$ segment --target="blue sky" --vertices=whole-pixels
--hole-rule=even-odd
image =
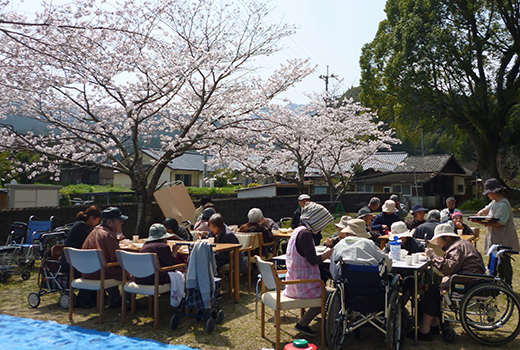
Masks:
[[[316,72],[281,96],[301,105],[306,102],[305,93],[324,91],[326,83],[318,77],[326,74],[326,65],[330,66],[330,73],[337,75],[344,80],[337,90],[339,95],[352,86],[359,85],[360,72],[359,61],[362,46],[366,43],[371,42],[375,36],[379,24],[386,16],[384,10],[386,0],[272,0],[271,4],[274,8],[272,15],[274,20],[284,18],[287,23],[297,25],[299,29],[296,35],[283,40],[285,49],[260,64],[266,63],[266,68],[275,67],[284,60],[295,57],[304,58],[308,57],[314,65],[318,65]]]

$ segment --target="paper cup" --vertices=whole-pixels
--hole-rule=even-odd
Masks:
[[[208,243],[213,244],[214,244],[215,237],[214,239],[214,237],[210,237],[209,239],[208,237]]]
[[[459,236],[462,236],[463,232],[463,229],[458,229],[457,231]]]
[[[416,253],[412,255],[413,260],[412,258],[412,260],[414,264],[420,263],[419,262],[419,255],[421,255]]]
[[[413,256],[409,255],[408,254],[405,258],[406,265],[407,265],[411,266],[413,263]]]
[[[405,258],[408,254],[408,251],[404,249],[401,249],[400,252],[400,258],[401,260],[405,260]]]
[[[132,241],[133,243],[137,243],[139,239],[139,235],[133,235],[132,237]]]

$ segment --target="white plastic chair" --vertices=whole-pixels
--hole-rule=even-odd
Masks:
[[[159,272],[163,272],[172,271],[186,266],[186,264],[180,264],[171,266],[161,267],[156,253],[136,253],[119,250],[116,253],[119,263],[123,269],[123,284],[122,323],[125,324],[126,314],[126,293],[132,293],[131,312],[133,315],[135,312],[135,295],[138,294],[150,296],[150,306],[153,299],[153,307],[154,329],[158,329],[159,298],[159,294],[170,292],[171,288],[171,283],[159,284]],[[131,275],[138,278],[144,278],[153,275],[155,276],[154,285],[150,285],[138,284],[133,281],[127,282],[125,270]]]
[[[322,346],[325,347],[324,324],[324,312],[327,295],[325,284],[321,279],[297,280],[291,280],[281,281],[273,263],[264,261],[257,254],[256,259],[257,266],[262,276],[261,332],[261,336],[265,338],[265,307],[266,305],[275,311],[276,343],[276,350],[280,348],[280,310],[300,309],[303,316],[304,308],[321,307],[321,336]],[[291,284],[306,284],[308,283],[320,283],[322,291],[320,298],[306,299],[293,299],[282,294],[283,286]],[[266,288],[272,290],[266,292]]]
[[[78,249],[67,247],[63,250],[70,267],[70,282],[69,296],[70,300],[69,307],[69,320],[72,320],[74,299],[73,298],[73,288],[91,290],[97,291],[97,299],[99,311],[99,323],[103,323],[104,297],[105,289],[118,286],[123,282],[113,279],[105,279],[105,268],[110,267],[119,266],[118,262],[106,263],[101,250],[97,249]],[[101,270],[101,275],[99,280],[93,280],[80,278],[74,279],[74,269],[83,274],[90,274]]]

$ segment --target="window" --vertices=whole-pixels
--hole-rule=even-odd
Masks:
[[[373,184],[359,183],[357,185],[357,192],[368,193],[372,193],[373,191]]]
[[[399,184],[393,184],[392,187],[392,191],[390,192],[395,193],[401,193],[402,191],[402,186]]]
[[[412,188],[411,184],[403,184],[402,187],[402,192],[403,196],[411,196],[412,194]]]
[[[390,193],[391,191],[391,187],[389,186],[384,186],[383,188],[383,192],[386,193]]]
[[[463,184],[459,184],[457,187],[457,192],[460,193],[464,193],[464,186]]]
[[[191,185],[191,175],[187,174],[176,174],[175,176],[175,180],[178,181],[182,181],[186,187],[192,186]]]

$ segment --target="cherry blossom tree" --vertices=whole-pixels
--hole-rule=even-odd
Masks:
[[[255,58],[271,54],[279,49],[279,40],[293,33],[293,27],[281,24],[274,24],[268,19],[269,8],[263,1],[243,0],[238,3],[222,0],[160,0],[152,2],[123,1],[111,5],[103,1],[83,0],[60,6],[43,3],[40,11],[31,17],[10,10],[10,0],[3,0],[0,4],[0,116],[23,116],[38,120],[48,127],[44,134],[22,133],[6,122],[0,123],[0,150],[30,151],[40,155],[41,163],[24,165],[34,172],[50,171],[58,178],[61,163],[100,167],[118,171],[129,176],[138,199],[138,213],[136,233],[144,234],[151,220],[151,205],[153,194],[161,185],[159,179],[168,162],[191,149],[200,150],[207,148],[214,140],[214,135],[224,137],[239,125],[254,118],[254,114],[280,93],[313,71],[305,60],[290,60],[264,81],[255,75]],[[139,148],[154,137],[159,137],[164,156],[150,167],[145,166]]]
[[[385,127],[384,123],[375,121],[375,114],[358,104],[348,100],[337,106],[331,103],[331,95],[313,95],[310,103],[295,110],[277,105],[272,105],[269,110],[260,112],[255,122],[248,121],[247,128],[235,130],[233,138],[229,137],[221,143],[212,146],[213,157],[210,162],[214,165],[226,165],[254,177],[279,177],[298,184],[301,193],[304,189],[304,179],[309,172],[318,172],[327,182],[331,190],[331,201],[337,195],[345,192],[350,179],[354,174],[356,167],[367,161],[373,154],[382,149],[391,149],[391,145],[401,142],[393,136],[393,131]]]

